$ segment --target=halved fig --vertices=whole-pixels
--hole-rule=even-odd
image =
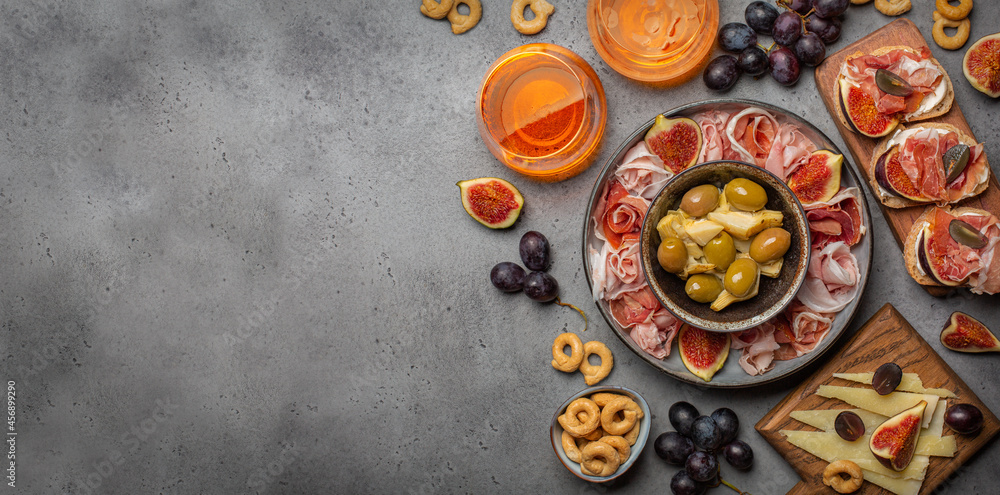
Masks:
[[[972,353],[993,352],[1000,352],[1000,340],[983,324],[974,318],[964,313],[956,311],[950,317],[947,324],[942,330],[940,337],[941,343],[947,348],[955,351]]]
[[[954,281],[942,276],[941,274],[944,268],[944,261],[942,256],[931,247],[933,236],[933,232],[928,225],[921,233],[918,239],[918,247],[917,252],[918,262],[926,275],[941,284],[951,286],[960,286],[965,281]]]
[[[1000,32],[979,38],[967,51],[963,60],[963,71],[967,79],[974,88],[994,98],[1000,97]]]
[[[833,197],[840,189],[841,166],[843,162],[843,156],[827,150],[817,150],[811,154],[806,163],[799,166],[788,178],[788,186],[803,204],[808,204],[827,201]]]
[[[874,169],[874,173],[877,183],[888,193],[915,201],[926,201],[927,199],[911,181],[904,171],[899,161],[899,145],[897,144],[891,147],[878,158]]]
[[[869,444],[872,454],[885,466],[896,471],[903,471],[912,460],[920,433],[923,415],[927,405],[926,401],[922,400],[914,406],[900,413],[884,422],[873,431]]]
[[[730,348],[730,337],[728,333],[711,332],[685,324],[681,327],[678,337],[678,348],[683,363],[690,372],[707,382],[711,380],[714,375],[725,364]]]
[[[949,224],[949,235],[957,242],[973,249],[980,249],[984,247],[988,244],[988,239],[983,233],[968,223],[959,219],[953,219]]]
[[[876,86],[884,92],[890,95],[904,97],[910,96],[914,90],[912,86],[904,79],[896,74],[886,69],[881,68],[876,70],[875,78]]]
[[[491,177],[486,177],[462,181],[457,183],[461,191],[463,207],[470,216],[480,223],[490,228],[497,229],[510,227],[517,220],[524,204],[524,199],[516,187],[502,179]]]
[[[960,174],[964,171],[968,164],[970,156],[970,149],[967,144],[959,143],[947,150],[943,156],[944,168],[946,175],[946,184],[951,182],[958,178]]]
[[[696,163],[701,151],[703,140],[701,129],[697,123],[691,119],[682,117],[673,119],[669,119],[661,115],[657,115],[654,124],[646,134],[644,140],[650,151],[659,157],[664,164],[665,168],[676,174]]]
[[[842,112],[853,130],[867,136],[875,138],[885,136],[897,126],[899,119],[895,116],[886,116],[877,110],[874,100],[859,87],[847,82],[842,81],[840,85],[840,103]]]

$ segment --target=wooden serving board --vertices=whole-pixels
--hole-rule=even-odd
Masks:
[[[864,372],[873,371],[886,362],[895,362],[906,372],[918,373],[927,388],[944,388],[952,391],[959,397],[946,400],[949,406],[959,403],[973,404],[984,413],[984,427],[976,436],[960,435],[945,426],[943,435],[956,435],[958,450],[954,458],[932,457],[920,493],[929,494],[959,468],[962,464],[1000,432],[1000,422],[965,383],[899,313],[891,304],[886,304],[867,322],[836,356],[789,394],[756,424],[755,428],[795,470],[803,480],[787,493],[802,494],[837,494],[822,483],[822,473],[828,463],[788,443],[780,430],[818,430],[793,419],[788,415],[795,410],[852,408],[843,401],[813,395],[820,385],[865,386],[832,377],[835,372]],[[890,492],[866,481],[857,494],[890,494]]]
[[[855,165],[869,190],[878,203],[902,252],[904,240],[916,218],[926,210],[926,205],[897,209],[887,207],[878,200],[878,195],[871,189],[868,167],[879,140],[856,133],[843,125],[837,115],[839,103],[836,80],[845,58],[855,52],[870,53],[878,47],[905,45],[918,50],[928,44],[915,24],[908,19],[898,19],[828,57],[815,70],[815,82],[822,98],[854,160]],[[991,174],[989,186],[982,194],[962,201],[953,206],[979,208],[1000,216],[1000,187],[995,174]],[[938,122],[952,124],[970,136],[974,136],[956,100],[947,114],[921,122]],[[932,295],[943,296],[951,290],[941,286],[924,286]],[[954,82],[962,79],[961,74],[948,73]],[[954,67],[944,69],[955,71]]]

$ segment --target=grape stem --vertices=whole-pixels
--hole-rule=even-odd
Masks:
[[[555,299],[555,303],[561,306],[568,307],[572,308],[580,314],[584,318],[585,322],[585,327],[584,331],[588,330],[589,321],[585,313],[581,309],[574,305],[567,303],[563,303],[558,297]]]
[[[748,492],[744,492],[738,488],[728,482],[724,480],[723,480],[720,475],[719,480],[721,484],[723,484],[731,489],[735,491],[740,495],[753,495]]]

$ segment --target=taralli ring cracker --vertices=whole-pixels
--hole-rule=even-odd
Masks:
[[[579,463],[582,459],[580,450],[576,443],[576,439],[570,435],[567,431],[563,431],[561,438],[561,442],[563,450],[566,455],[571,461]]]
[[[581,449],[582,460],[580,468],[584,468],[595,476],[600,476],[604,477],[609,476],[617,470],[621,462],[620,455],[616,449],[610,445],[601,441],[597,441],[589,443]]]
[[[626,409],[627,403],[630,399],[624,397],[614,400],[604,407],[601,413],[601,426],[606,433],[610,435],[623,435],[629,432],[635,425],[638,420],[638,415],[633,411]],[[617,415],[620,411],[624,419],[618,420]]]
[[[586,385],[594,385],[598,383],[610,374],[613,366],[613,358],[611,352],[605,344],[597,341],[589,341],[584,346],[584,356],[582,361],[579,366],[579,370],[584,374]],[[598,366],[591,365],[588,360],[590,354],[597,354],[601,359],[601,364]]]
[[[427,17],[434,19],[441,19],[447,16],[449,12],[452,8],[455,0],[440,0],[439,2],[434,0],[423,0],[420,8],[420,12]]]
[[[960,0],[957,6],[951,5],[948,0],[936,0],[936,9],[942,16],[951,20],[958,21],[965,19],[969,14],[973,6],[973,0]]]
[[[622,397],[626,397],[626,396],[619,394],[607,392],[600,392],[593,394],[590,398],[600,407],[604,407],[613,400]]]
[[[620,462],[624,463],[630,457],[630,444],[621,436],[606,435],[599,440],[602,442],[612,446],[619,454]]]
[[[584,357],[583,343],[579,337],[572,333],[563,333],[556,337],[552,346],[552,351],[553,359],[551,363],[554,368],[560,371],[567,372],[573,372],[578,369]],[[564,351],[565,346],[569,346],[571,350],[568,356]]]
[[[911,0],[875,0],[874,4],[876,9],[887,16],[898,16],[910,10],[912,6]]]
[[[600,420],[600,410],[596,404],[592,400],[582,397],[575,400],[568,405],[565,413],[557,418],[560,425],[574,437],[584,437],[591,433],[599,426]],[[587,414],[585,422],[581,422],[578,414],[584,410]]]
[[[545,0],[514,0],[511,6],[511,21],[517,31],[523,34],[528,35],[536,34],[546,27],[548,16],[554,12],[554,6],[549,3]],[[534,14],[535,18],[529,21],[524,18],[524,9],[529,6]]]
[[[451,24],[452,33],[456,34],[461,34],[473,28],[479,21],[482,15],[482,6],[479,0],[455,0],[453,5],[446,16]],[[469,7],[469,14],[463,15],[459,13],[458,8],[462,3]]]
[[[860,467],[852,461],[846,460],[840,460],[830,464],[824,469],[823,476],[823,481],[825,485],[829,486],[839,493],[843,494],[852,493],[858,490],[861,486],[864,480],[863,473]],[[847,479],[843,478],[842,474],[849,476]]]
[[[606,434],[601,427],[599,427],[589,434],[581,438],[589,441],[596,441],[607,435]]]
[[[936,10],[933,15],[935,21],[932,31],[932,35],[935,42],[944,49],[955,50],[961,47],[967,42],[970,32],[970,22],[968,18],[958,21],[952,20],[945,17]],[[958,28],[954,36],[948,36],[944,30],[945,27]]]
[[[635,426],[629,431],[624,435],[624,439],[628,442],[630,446],[635,444],[641,429],[641,425],[639,421],[637,421]]]

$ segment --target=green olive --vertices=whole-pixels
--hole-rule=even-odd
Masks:
[[[781,258],[788,250],[790,246],[790,233],[782,228],[776,227],[772,227],[760,232],[753,240],[751,244],[749,253],[752,258],[759,263],[767,263]]]
[[[683,242],[678,238],[674,237],[668,237],[661,242],[657,250],[657,259],[661,267],[668,272],[673,273],[681,273],[684,269],[687,263],[688,257],[687,249]]]
[[[709,274],[696,274],[689,277],[685,285],[685,290],[689,297],[693,300],[700,303],[709,303],[714,301],[722,291],[723,287],[718,278]]]
[[[767,194],[761,186],[751,180],[743,178],[736,178],[731,181],[725,186],[724,191],[727,201],[736,208],[746,211],[756,211],[762,209],[767,202]]]
[[[736,253],[736,249],[732,237],[727,233],[723,231],[705,245],[703,249],[706,260],[721,270],[726,270],[735,259]]]
[[[714,184],[704,184],[695,187],[687,191],[682,198],[680,205],[680,209],[692,216],[697,217],[703,216],[712,211],[718,206],[719,200],[719,190]]]
[[[726,291],[736,297],[745,297],[751,291],[758,276],[759,269],[757,263],[753,260],[749,258],[741,258],[732,262],[726,272],[724,284]]]

